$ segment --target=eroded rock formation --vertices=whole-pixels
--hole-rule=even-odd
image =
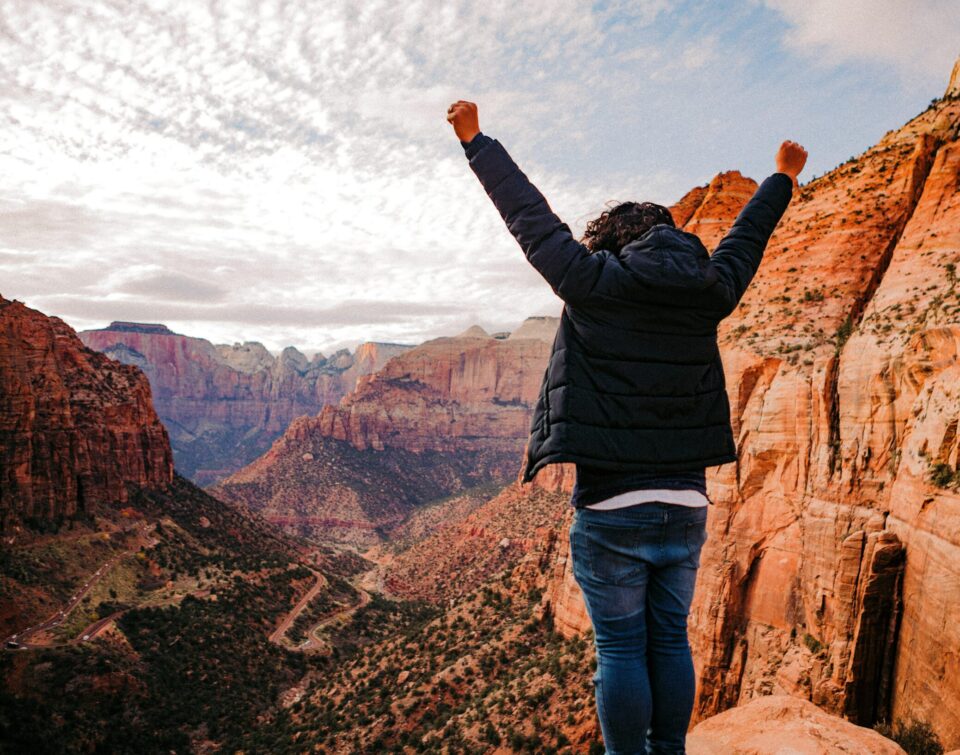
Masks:
[[[393,358],[377,372],[359,377],[356,389],[335,406],[327,404],[318,416],[297,418],[264,456],[217,485],[213,491],[224,500],[240,501],[289,528],[321,538],[371,545],[380,540],[385,529],[399,523],[417,505],[483,483],[509,480],[516,473],[558,318],[530,318],[508,338],[495,338],[475,327],[458,336],[434,338]]]
[[[318,353],[311,361],[294,347],[285,348],[276,358],[259,342],[215,345],[206,340],[177,334],[160,324],[114,322],[108,328],[80,332],[83,343],[119,361],[139,366],[149,377],[157,410],[170,433],[178,471],[201,484],[210,484],[245,465],[267,450],[295,417],[316,414],[324,404],[335,404],[355,386],[358,377],[380,369],[390,358],[411,348],[405,345],[373,342],[360,344],[353,354],[344,348],[327,357]]]
[[[116,362],[84,346],[74,331],[59,318],[49,317],[18,302],[0,299],[0,531],[8,533],[25,520],[38,527],[55,526],[65,519],[86,511],[92,503],[119,504],[128,500],[128,485],[139,487],[165,486],[172,481],[173,465],[167,433],[153,409],[149,382],[139,369]]]
[[[525,329],[531,335],[503,340],[484,335],[465,335],[431,339],[386,364],[379,372],[358,378],[356,389],[336,406],[326,405],[314,422],[322,435],[346,441],[358,449],[394,446],[414,451],[433,450],[448,452],[483,449],[521,450],[529,430],[530,412],[537,395],[558,319],[551,318],[547,328],[524,324],[517,333]]]

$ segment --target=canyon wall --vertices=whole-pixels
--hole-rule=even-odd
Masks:
[[[960,421],[960,287],[956,286],[960,257],[960,99],[956,66],[948,93],[902,127],[888,132],[873,148],[798,188],[771,240],[760,269],[737,310],[721,324],[720,339],[739,461],[708,469],[709,496],[713,499],[690,627],[699,684],[695,720],[763,695],[785,691],[866,726],[885,716],[929,721],[948,748],[960,746],[960,481],[957,428]],[[749,184],[739,176],[729,208],[712,190],[721,177],[681,199],[676,214],[712,248],[747,195]],[[559,630],[572,635],[590,627],[561,542],[552,584],[543,598],[554,603]],[[560,473],[540,483],[569,491],[573,484],[570,473]]]
[[[528,432],[532,406],[536,399],[558,322],[558,318],[530,317],[522,327],[505,339],[494,338],[475,326],[459,336],[433,338],[391,361],[379,372],[359,378],[356,389],[336,406],[324,406],[315,422],[320,434],[346,441],[358,449],[394,446],[414,451],[433,450],[448,452],[494,448],[508,450],[521,448]],[[532,330],[537,324],[545,325],[539,333]]]
[[[458,336],[433,338],[395,357],[375,373],[359,377],[356,388],[336,405],[326,405],[318,416],[297,418],[266,454],[211,489],[224,500],[244,503],[268,518],[302,534],[368,546],[379,541],[416,506],[478,485],[507,481],[515,475],[559,318],[531,317],[507,337],[492,337],[476,325]]]
[[[157,410],[170,434],[177,470],[200,484],[211,484],[263,454],[296,416],[316,414],[324,404],[335,404],[354,387],[358,377],[380,369],[390,358],[412,347],[399,344],[369,342],[360,344],[353,354],[344,348],[327,357],[319,353],[310,361],[294,347],[288,347],[276,358],[259,342],[217,346],[204,339],[180,335],[159,324],[115,322],[105,329],[82,331],[79,335],[86,345],[122,362],[140,367],[149,377]]]
[[[24,521],[38,527],[54,527],[97,502],[117,504],[127,501],[129,484],[138,488],[163,487],[171,482],[174,468],[167,434],[152,406],[149,382],[139,369],[116,362],[84,346],[74,331],[59,318],[49,317],[18,302],[0,298],[0,532],[11,533]]]

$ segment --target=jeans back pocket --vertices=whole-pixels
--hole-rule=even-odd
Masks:
[[[610,526],[587,522],[584,528],[585,548],[590,575],[597,581],[608,584],[626,584],[644,574],[646,566],[640,556],[639,552],[642,529],[637,527]]]

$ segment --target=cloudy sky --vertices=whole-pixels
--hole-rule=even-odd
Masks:
[[[61,317],[77,329],[103,326],[115,319],[162,322],[181,332],[221,342],[260,340],[274,351],[288,344],[325,353],[366,340],[414,343],[478,324],[490,331],[513,329],[530,314],[559,315],[562,304],[525,259],[474,176],[445,117],[446,105],[460,98],[478,102],[483,132],[499,139],[576,234],[611,200],[648,200],[668,204],[723,170],[737,169],[759,181],[775,170],[774,152],[784,138],[801,142],[810,152],[802,183],[859,153],[942,95],[960,40],[960,4],[952,0],[744,0],[740,2],[443,0],[394,2],[318,0],[0,0],[0,294]]]

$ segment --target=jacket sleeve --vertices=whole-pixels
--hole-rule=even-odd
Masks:
[[[731,229],[720,242],[711,256],[710,265],[716,269],[719,278],[727,287],[730,297],[729,313],[735,309],[759,267],[769,239],[792,198],[793,181],[786,173],[777,172],[767,177],[759,186],[752,197],[739,213]]]
[[[496,139],[480,134],[471,141],[468,152],[469,164],[528,260],[550,285],[556,294],[566,302],[573,304],[586,298],[598,280],[603,266],[604,255],[592,254],[589,249],[574,238],[568,226],[551,210],[546,199],[514,162],[503,146]]]

